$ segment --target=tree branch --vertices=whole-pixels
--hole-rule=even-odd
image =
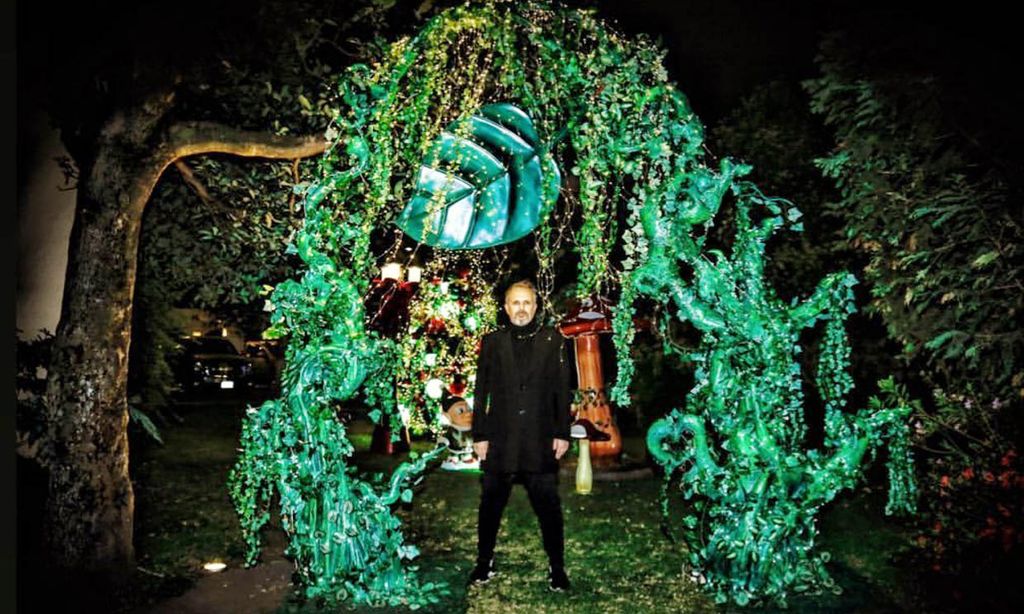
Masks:
[[[258,157],[272,159],[289,159],[304,158],[320,154],[326,150],[327,144],[322,136],[283,136],[262,132],[239,130],[214,122],[178,122],[169,128],[167,141],[169,162],[197,154],[225,153],[245,157]]]
[[[179,159],[174,162],[174,167],[178,170],[186,184],[190,186],[203,202],[209,204],[214,200],[204,185],[197,179],[189,166],[183,160]]]
[[[203,183],[195,176],[193,171],[184,160],[179,159],[174,162],[175,169],[177,169],[185,182],[205,204],[221,210],[226,213],[234,219],[238,219],[243,213],[236,209],[227,206],[211,195]]]

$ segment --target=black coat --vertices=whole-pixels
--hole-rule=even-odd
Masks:
[[[552,440],[556,438],[569,440],[572,373],[565,339],[552,327],[542,326],[532,338],[525,341],[519,350],[522,356],[515,356],[510,326],[483,336],[476,374],[472,433],[474,441],[489,441],[486,460],[481,463],[481,469],[488,472],[553,472],[558,470],[558,462],[552,449]]]

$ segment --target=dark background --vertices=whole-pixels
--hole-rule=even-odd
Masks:
[[[772,80],[798,80],[815,75],[813,60],[822,33],[838,29],[892,57],[893,69],[910,67],[941,78],[952,108],[970,132],[983,134],[987,144],[1003,155],[1011,154],[1022,137],[1020,72],[1021,40],[1015,19],[995,1],[956,4],[870,1],[780,2],[741,0],[608,0],[600,2],[569,2],[573,5],[592,6],[628,33],[645,32],[662,39],[669,50],[666,66],[705,124],[714,124],[756,85]],[[111,73],[136,74],[136,79],[145,80],[151,68],[187,67],[192,60],[206,56],[226,32],[240,28],[255,37],[286,34],[293,15],[267,21],[268,12],[288,10],[280,7],[256,14],[260,2],[199,2],[187,0],[173,3],[152,1],[55,4],[21,2],[18,7],[18,90],[19,116],[44,104],[44,97],[63,98],[63,104],[89,105],[83,94]],[[19,158],[29,154],[33,145],[19,130]],[[419,3],[409,3],[409,24],[413,23],[411,10]],[[19,169],[20,182],[28,169]],[[341,12],[346,3],[334,3]]]

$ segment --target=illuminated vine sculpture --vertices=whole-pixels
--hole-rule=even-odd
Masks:
[[[816,512],[841,490],[853,486],[859,478],[864,457],[888,441],[890,490],[886,512],[913,511],[915,489],[906,420],[910,407],[882,408],[874,398],[870,411],[844,413],[845,398],[854,383],[846,371],[849,349],[843,322],[853,310],[852,274],[831,274],[823,280],[810,298],[786,307],[764,283],[763,257],[766,238],[786,220],[795,221],[801,214],[784,200],[764,198],[750,183],[737,181],[731,186],[736,198],[736,236],[731,258],[715,250],[704,256],[689,235],[690,217],[684,209],[667,218],[653,202],[646,205],[641,215],[651,255],[632,278],[638,292],[670,301],[680,316],[702,332],[701,348],[691,356],[697,366],[697,382],[687,399],[691,414],[676,410],[651,426],[646,439],[653,458],[666,468],[666,487],[677,472],[684,496],[697,499],[695,512],[683,518],[694,576],[711,587],[720,603],[730,599],[741,605],[766,598],[784,605],[787,593],[837,587],[824,568],[829,555],[814,551]],[[806,450],[800,368],[797,359],[800,331],[820,320],[827,322],[815,379],[825,405],[825,440],[823,450]],[[680,263],[694,270],[694,284],[686,284],[679,275]],[[750,170],[725,164],[723,180]],[[711,214],[717,207],[718,194],[703,203]],[[752,222],[753,213],[766,214],[760,223]],[[662,501],[668,518],[667,491]]]
[[[821,555],[813,553],[814,512],[856,477],[862,457],[890,438],[891,507],[909,507],[913,493],[902,408],[847,414],[842,411],[849,381],[843,320],[850,307],[850,276],[830,275],[808,302],[787,309],[765,285],[762,264],[764,240],[782,222],[780,201],[763,198],[750,184],[733,181],[749,170],[724,159],[716,169],[705,163],[703,128],[663,68],[664,50],[642,36],[629,39],[606,27],[591,11],[556,8],[545,2],[494,0],[447,10],[431,20],[415,37],[396,40],[375,64],[351,66],[339,81],[341,108],[326,135],[330,143],[315,181],[301,187],[304,221],[289,247],[308,267],[301,277],[277,285],[268,301],[272,325],[263,336],[288,338],[282,397],[249,409],[230,485],[248,547],[247,563],[255,563],[272,499],[277,495],[293,558],[308,596],[336,603],[415,606],[435,602],[440,588],[422,582],[403,561],[416,556],[416,548],[405,544],[391,505],[412,498],[411,488],[446,445],[399,467],[387,481],[362,478],[348,462],[354,450],[336,413],[339,403],[360,394],[375,416],[401,431],[394,390],[402,348],[365,327],[362,298],[377,264],[371,249],[372,231],[396,224],[405,204],[424,189],[416,179],[424,166],[448,173],[466,167],[457,151],[431,149],[444,128],[458,139],[472,138],[469,120],[488,105],[510,104],[529,117],[531,155],[577,180],[578,189],[559,194],[555,180],[516,184],[516,193],[540,195],[534,238],[542,288],[548,288],[560,243],[570,235],[579,258],[577,295],[584,297],[620,288],[613,324],[619,376],[609,398],[623,406],[629,402],[634,304],[644,294],[671,306],[703,333],[702,349],[695,354],[699,385],[690,393],[687,415],[677,411],[653,427],[648,441],[652,454],[673,473],[681,469],[684,493],[703,497],[705,521],[687,518],[691,560],[722,599],[784,598],[787,591],[829,583]],[[827,406],[825,450],[803,451],[802,405],[795,354],[798,331],[822,318],[827,323],[818,379]],[[730,257],[704,249],[700,228],[711,222],[728,191],[737,193],[739,235]],[[427,237],[436,208],[460,202],[439,188],[417,203],[404,224]],[[527,177],[529,157],[520,159],[518,177]],[[626,228],[617,228],[617,207],[625,211]],[[618,243],[625,257],[615,263],[610,254]],[[682,267],[692,270],[692,282],[684,281]]]

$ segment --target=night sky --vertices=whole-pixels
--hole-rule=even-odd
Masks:
[[[941,77],[965,122],[985,129],[1001,149],[1024,134],[1018,112],[1024,99],[1018,85],[1022,42],[1013,19],[993,1],[955,4],[875,1],[779,2],[740,0],[610,0],[570,4],[593,6],[627,32],[645,32],[660,37],[669,49],[668,68],[706,125],[716,122],[756,85],[775,79],[800,79],[815,75],[813,59],[822,32],[840,29],[893,57],[893,67],[907,67]],[[20,114],[37,107],[47,86],[79,96],[81,84],[66,79],[67,66],[94,68],[97,75],[116,67],[129,70],[134,62],[159,66],[187,65],[189,59],[209,52],[220,33],[252,17],[254,3],[231,1],[212,3],[187,0],[180,2],[106,2],[97,7],[82,2],[57,11],[45,3],[21,3],[18,7]],[[283,20],[277,28],[288,28]],[[402,3],[414,8],[415,2]]]

